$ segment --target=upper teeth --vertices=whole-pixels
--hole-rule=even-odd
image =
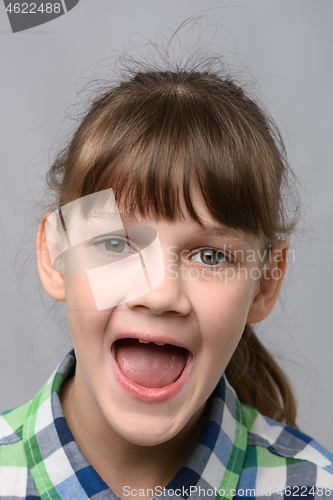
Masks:
[[[143,340],[142,339],[138,339],[140,343],[142,343],[147,344],[151,342]],[[164,343],[162,343],[154,342],[155,344],[161,346],[166,344]]]

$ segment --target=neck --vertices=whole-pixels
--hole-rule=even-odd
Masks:
[[[137,490],[141,489],[145,492],[149,489],[166,486],[185,462],[194,448],[203,428],[209,410],[207,404],[198,410],[180,432],[169,441],[153,446],[142,446],[129,442],[117,433],[109,424],[95,401],[87,390],[77,369],[75,376],[63,384],[60,394],[60,398],[66,420],[75,440],[82,452],[107,485],[121,498],[128,498],[128,495],[124,496],[124,486]],[[150,498],[155,495],[149,494],[140,494],[140,498]],[[84,392],[86,397],[82,397]],[[87,401],[87,392],[89,396]]]

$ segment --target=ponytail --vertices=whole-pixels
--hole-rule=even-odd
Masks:
[[[255,407],[262,414],[280,422],[283,422],[291,426],[296,427],[296,402],[289,382],[283,372],[279,367],[271,355],[256,336],[251,326],[246,324],[241,340],[236,349],[226,369],[226,375],[229,382],[234,389],[240,401],[245,404]]]

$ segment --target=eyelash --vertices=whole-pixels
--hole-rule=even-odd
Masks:
[[[232,258],[231,254],[228,253],[213,247],[203,247],[198,250],[189,257],[196,262],[198,262],[198,261],[192,258],[197,255],[203,254],[203,252],[208,251],[214,254],[214,253],[223,257],[223,260],[215,264],[208,264],[204,262],[199,262],[199,263],[200,265],[212,268],[217,267],[217,266],[232,262]]]
[[[199,263],[199,265],[211,268],[217,267],[224,264],[232,262],[232,256],[226,252],[216,248],[212,247],[204,247],[197,250],[190,255],[190,259],[194,261]],[[138,252],[129,244],[127,239],[120,237],[114,237],[106,237],[100,240],[95,241],[94,244],[101,249],[104,253],[108,254],[108,256],[113,255],[113,256],[120,255],[125,255],[134,254]],[[213,255],[216,254],[215,257],[219,255],[223,257],[223,260],[214,264],[209,264],[204,262],[200,262],[192,258],[199,255],[206,251],[211,252]],[[113,252],[102,246],[103,242],[105,244],[112,240],[122,242],[129,247],[132,251],[122,252]]]
[[[99,251],[101,251],[109,256],[114,255],[112,256],[121,255],[128,255],[137,253],[137,249],[136,251],[129,243],[127,238],[124,238],[116,236],[112,237],[108,237],[104,237],[103,239],[97,240],[93,244],[101,250]],[[115,252],[104,247],[102,245],[112,241],[112,240],[115,241],[119,242],[123,242],[125,247],[126,246],[128,247],[132,250],[125,252]]]

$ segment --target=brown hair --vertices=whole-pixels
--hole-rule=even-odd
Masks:
[[[288,220],[283,195],[290,170],[286,161],[283,142],[273,122],[255,101],[228,77],[222,77],[214,71],[182,70],[175,71],[140,71],[96,98],[65,150],[58,156],[47,174],[48,185],[56,194],[56,205],[63,205],[77,198],[112,187],[117,203],[128,211],[137,210],[142,214],[172,220],[183,217],[179,202],[182,197],[188,213],[196,222],[201,223],[191,199],[192,187],[199,191],[210,214],[220,223],[232,228],[243,230],[261,238],[266,248],[280,238],[286,238],[294,226],[295,218]],[[254,406],[265,415],[295,425],[296,406],[288,381],[271,356],[257,338],[250,325],[246,325],[243,336],[226,370],[227,377],[241,401]]]

